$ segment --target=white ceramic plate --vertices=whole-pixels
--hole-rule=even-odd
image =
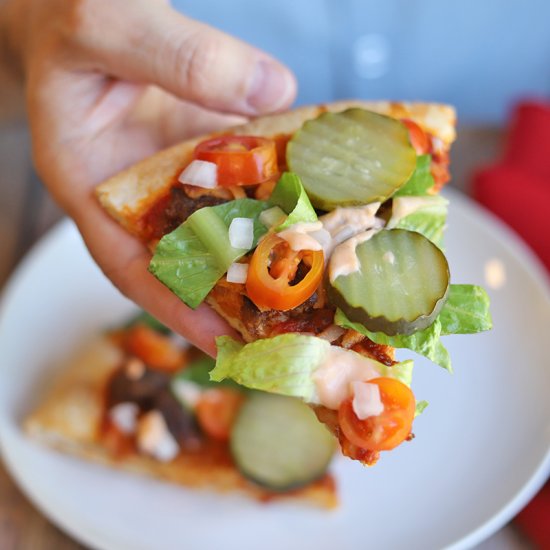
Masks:
[[[431,404],[415,424],[416,441],[388,454],[371,470],[351,461],[338,459],[334,466],[343,505],[334,513],[283,503],[260,505],[238,496],[191,491],[132,475],[117,472],[44,449],[26,439],[20,430],[21,420],[36,402],[45,382],[52,377],[57,365],[95,332],[125,318],[134,308],[115,291],[90,260],[73,225],[64,221],[43,240],[20,266],[5,294],[0,320],[0,440],[6,464],[23,490],[50,519],[82,542],[101,549],[208,549],[231,548],[293,549],[376,548],[464,548],[473,546],[509,520],[540,487],[550,469],[550,344],[550,298],[541,267],[509,231],[463,197],[449,192],[452,200],[447,245],[454,282],[485,283],[485,265],[491,260],[504,270],[507,282],[498,290],[490,290],[495,328],[490,334],[446,338],[456,372],[453,376],[424,360],[416,361],[414,389],[417,396]]]

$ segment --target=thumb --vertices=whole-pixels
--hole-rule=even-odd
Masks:
[[[126,0],[112,0],[105,5],[106,9],[91,11],[83,41],[86,50],[102,63],[104,70],[113,76],[131,81],[155,84],[181,98],[214,110],[252,116],[284,109],[293,102],[296,91],[295,79],[287,68],[260,50],[215,29],[179,14],[166,5],[148,1],[132,2],[130,10]]]

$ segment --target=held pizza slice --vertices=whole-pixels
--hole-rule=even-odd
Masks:
[[[310,454],[314,449],[305,450],[308,464],[295,454],[289,465],[290,452],[284,453],[285,465],[268,458],[261,463],[264,469],[258,474],[246,470],[248,463],[256,457],[256,451],[235,432],[241,424],[250,425],[250,410],[269,396],[254,392],[244,392],[235,385],[212,384],[205,380],[206,366],[212,360],[194,348],[174,342],[173,335],[161,334],[147,316],[141,316],[132,325],[93,338],[68,364],[42,402],[25,421],[24,428],[33,439],[66,453],[133,473],[142,474],[195,489],[209,489],[221,492],[238,492],[261,501],[286,499],[324,508],[337,507],[336,484],[327,470],[334,447],[328,433],[315,452],[326,455],[316,468]],[[289,415],[297,425],[320,427],[309,409],[298,400],[277,401],[278,414]],[[264,424],[263,406],[258,418],[253,418],[257,428],[275,438],[274,431]],[[297,447],[292,439],[283,437],[278,444],[282,448],[289,443]],[[294,472],[292,476],[281,474],[290,468]],[[212,410],[218,415],[212,419]]]
[[[339,102],[261,118],[215,135],[203,136],[168,149],[111,178],[96,189],[103,208],[154,251],[150,271],[192,308],[205,301],[240,332],[247,346],[223,337],[218,340],[218,360],[211,376],[214,381],[229,378],[251,388],[300,398],[314,408],[319,419],[338,437],[344,454],[372,466],[382,451],[390,450],[412,437],[412,420],[426,404],[417,403],[410,389],[412,361],[396,362],[394,348],[407,348],[450,370],[450,359],[439,339],[440,335],[477,332],[491,328],[487,297],[482,289],[468,285],[451,285],[448,265],[442,247],[447,201],[437,194],[448,179],[449,148],[455,137],[455,115],[452,107],[435,104],[383,102]],[[466,312],[476,310],[475,320]]]

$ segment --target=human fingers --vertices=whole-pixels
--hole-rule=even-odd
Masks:
[[[161,149],[190,138],[222,130],[229,127],[245,123],[248,119],[242,116],[226,114],[206,109],[189,102],[181,100],[157,87],[151,86],[143,96],[128,119],[128,125],[132,132],[143,131],[154,137],[157,149]]]
[[[247,115],[255,115],[287,108],[294,99],[296,88],[294,77],[286,67],[265,53],[229,35],[180,14],[165,4],[148,0],[133,0],[129,10],[127,0],[80,0],[78,15],[70,20],[66,34],[76,47],[73,59],[82,69],[82,61],[87,59],[103,72],[130,81],[155,84],[181,98],[214,110]]]
[[[194,310],[187,306],[147,271],[150,258],[150,253],[141,243],[127,233],[102,210],[91,197],[88,204],[82,204],[84,215],[77,215],[75,220],[89,250],[95,260],[107,276],[123,294],[149,312],[163,323],[212,356],[216,355],[215,336],[228,334],[238,338],[237,334],[227,323],[205,304]]]

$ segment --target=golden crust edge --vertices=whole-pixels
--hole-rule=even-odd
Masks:
[[[137,233],[136,229],[132,224],[134,218],[142,212],[144,204],[149,204],[167,191],[177,173],[187,163],[194,148],[197,143],[214,134],[210,134],[191,139],[171,147],[145,159],[108,179],[96,188],[96,196],[108,213],[130,232]],[[363,107],[379,113],[398,118],[410,118],[442,141],[448,149],[455,138],[456,113],[453,107],[444,104],[413,102],[373,101],[344,100],[317,106],[304,106],[282,113],[257,118],[245,124],[224,130],[225,133],[271,136],[294,132],[306,121],[326,110],[336,112],[352,107]]]

